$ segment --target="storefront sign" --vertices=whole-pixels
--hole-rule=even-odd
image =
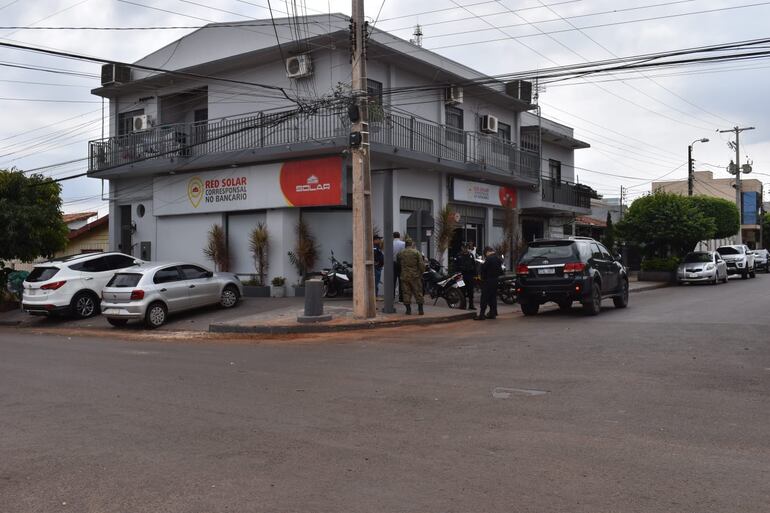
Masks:
[[[155,215],[171,215],[288,207],[343,205],[345,197],[341,156],[317,159],[292,161],[280,163],[250,166],[201,173],[159,177],[153,181]]]
[[[495,185],[479,182],[470,181],[461,179],[454,179],[453,184],[453,200],[459,201],[489,205],[498,207],[509,205],[514,208],[517,203],[517,196],[515,188]]]

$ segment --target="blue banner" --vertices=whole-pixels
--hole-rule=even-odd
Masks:
[[[742,201],[743,211],[743,219],[742,223],[746,225],[754,225],[759,224],[759,193],[755,192],[744,192]]]

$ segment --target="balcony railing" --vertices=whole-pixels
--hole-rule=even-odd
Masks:
[[[227,118],[186,124],[164,125],[140,132],[92,141],[89,145],[89,171],[100,171],[145,161],[175,158],[193,159],[200,156],[282,146],[299,143],[310,143],[339,138],[346,145],[350,129],[347,110],[333,109],[320,109],[312,112],[289,111]],[[476,164],[494,172],[536,180],[539,172],[539,155],[535,152],[521,150],[513,143],[488,135],[463,131],[410,116],[381,111],[370,123],[370,143],[387,145],[455,163]]]
[[[587,186],[562,181],[558,182],[553,180],[544,178],[541,185],[542,199],[543,201],[587,209],[591,209],[591,198],[594,192]]]

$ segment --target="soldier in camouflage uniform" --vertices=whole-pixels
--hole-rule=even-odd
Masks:
[[[403,302],[405,306],[407,315],[411,315],[411,303],[413,295],[418,307],[418,315],[424,315],[423,304],[423,288],[422,275],[425,270],[425,264],[422,255],[413,246],[413,242],[410,238],[405,241],[405,249],[398,253],[397,259],[400,266],[400,285],[403,290]]]

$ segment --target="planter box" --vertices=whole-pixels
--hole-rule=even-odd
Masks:
[[[293,286],[294,296],[297,297],[304,297],[305,295],[305,287],[303,286],[295,286],[297,285]]]
[[[272,286],[270,287],[271,293],[271,297],[275,297],[279,298],[281,297],[285,297],[285,286]]]
[[[271,290],[270,286],[254,286],[244,285],[244,297],[271,297]]]
[[[639,281],[643,281],[664,282],[672,283],[676,282],[676,272],[660,271],[639,271]]]

